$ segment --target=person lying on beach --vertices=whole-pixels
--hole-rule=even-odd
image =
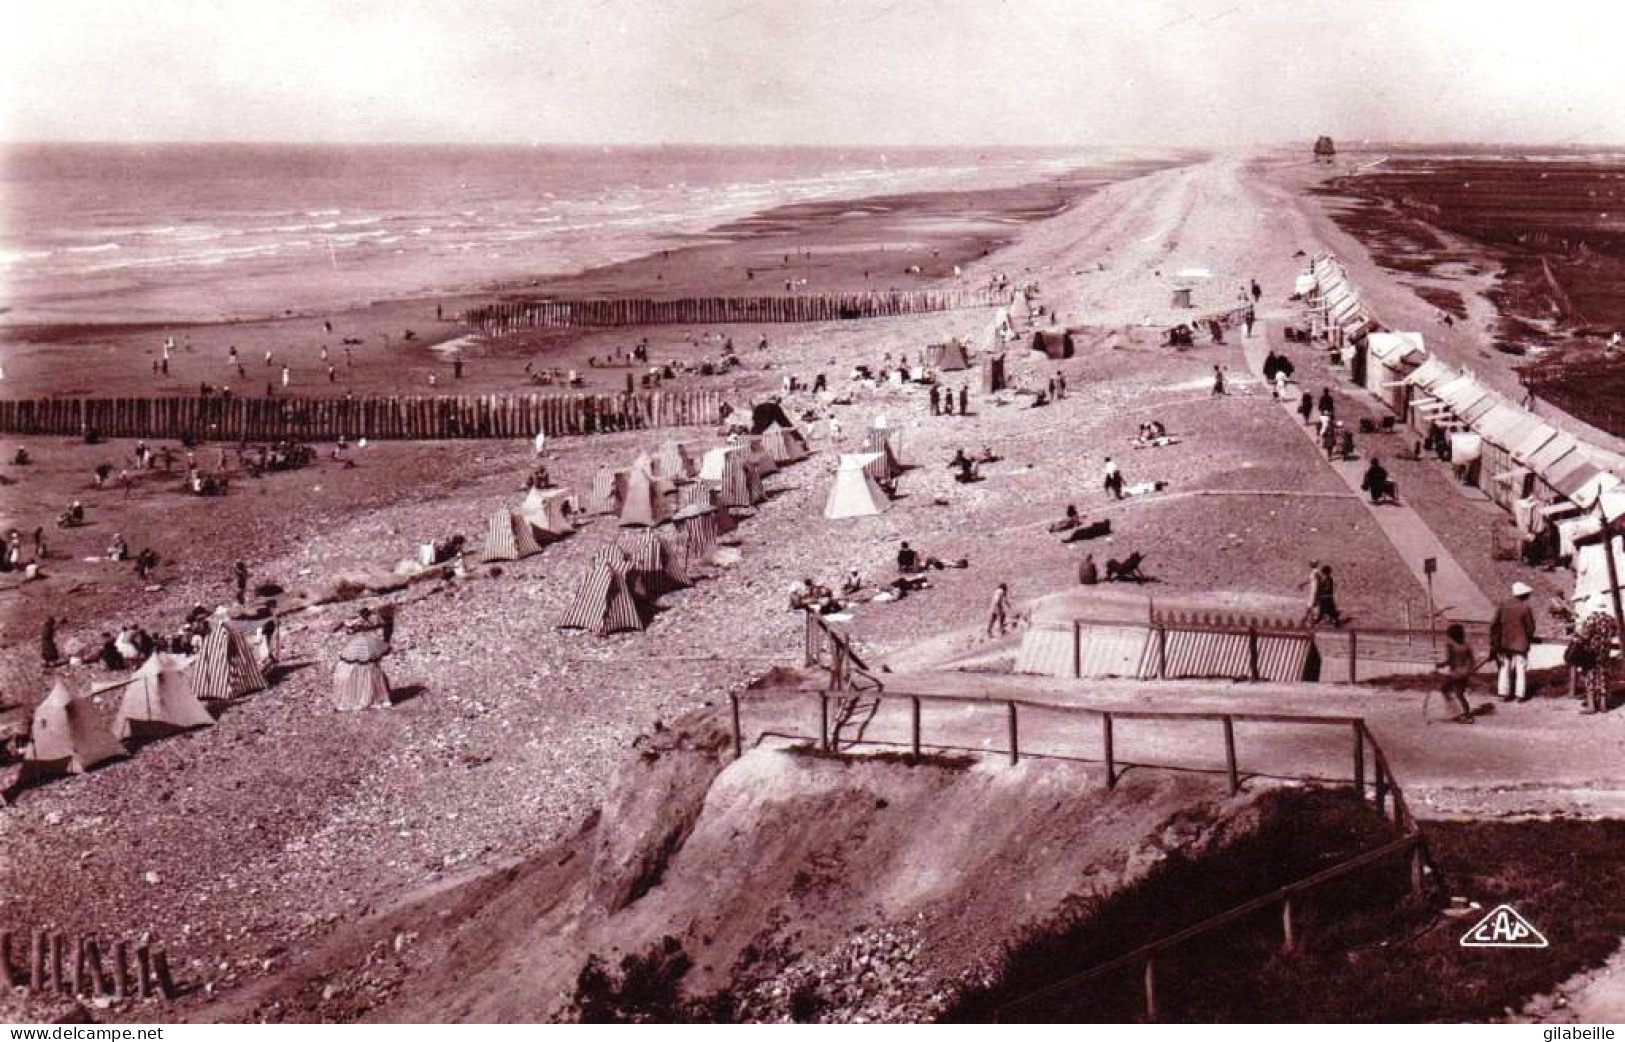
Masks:
[[[1086,541],[1111,535],[1111,522],[1108,518],[1092,522],[1082,523],[1070,530],[1063,538],[1063,543],[1070,543]]]
[[[1161,491],[1167,487],[1167,481],[1156,481],[1152,482],[1139,482],[1126,486],[1123,491],[1123,498],[1131,498],[1147,496]]]
[[[1053,533],[1065,532],[1077,528],[1083,523],[1075,504],[1068,504],[1065,509],[1065,513],[1063,518],[1048,525],[1047,531]]]

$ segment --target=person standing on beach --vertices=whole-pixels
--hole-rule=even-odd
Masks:
[[[264,365],[268,368],[272,366],[273,362],[273,352],[271,349],[267,349],[264,355]]]
[[[991,604],[986,633],[988,637],[994,636],[995,625],[999,635],[1003,635],[1007,630],[1010,604],[1007,584],[1002,582],[997,585]]]
[[[57,619],[53,616],[48,615],[44,621],[41,637],[40,647],[42,664],[47,667],[53,667],[61,661],[61,655],[56,641]]]
[[[237,602],[240,606],[245,603],[246,594],[249,578],[249,571],[246,562],[239,559],[235,564],[233,570]]]
[[[1120,500],[1124,499],[1123,488],[1123,478],[1117,465],[1111,457],[1105,457],[1103,475],[1103,486],[1115,499]]]
[[[290,367],[284,364],[281,369],[281,385],[283,389],[287,389],[290,383],[291,375]]]
[[[841,428],[838,419],[831,415],[829,422],[829,437],[832,442],[839,442],[841,438]]]
[[[1226,386],[1224,372],[1222,366],[1216,364],[1213,368],[1213,377],[1212,396],[1222,396],[1226,395]]]
[[[939,389],[934,383],[929,390],[929,405],[930,415],[934,417],[939,415],[940,407],[940,400]]]
[[[958,409],[960,416],[968,415],[968,399],[967,386],[962,385],[958,392]]]
[[[1501,701],[1528,702],[1527,681],[1528,654],[1534,642],[1536,631],[1534,615],[1527,602],[1534,590],[1520,580],[1511,586],[1512,597],[1497,605],[1490,627],[1490,652],[1498,664],[1497,693]]]

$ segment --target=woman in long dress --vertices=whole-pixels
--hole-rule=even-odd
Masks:
[[[370,708],[389,708],[391,704],[389,683],[381,664],[390,650],[389,639],[392,635],[392,619],[375,617],[370,609],[363,608],[360,617],[343,626],[350,635],[339,651],[339,660],[334,671],[333,704],[337,711],[358,711]]]

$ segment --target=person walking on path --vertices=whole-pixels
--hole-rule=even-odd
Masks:
[[[1501,701],[1528,702],[1527,679],[1528,655],[1535,638],[1535,618],[1528,602],[1534,590],[1519,580],[1511,586],[1512,596],[1497,605],[1490,627],[1490,652],[1498,663],[1497,694]]]
[[[1007,583],[1000,582],[997,586],[992,599],[986,632],[988,637],[993,637],[996,625],[998,634],[1002,636],[1006,632],[1010,606]]]
[[[1344,621],[1335,599],[1335,586],[1331,564],[1324,564],[1317,569],[1312,566],[1310,585],[1311,589],[1311,625],[1315,625],[1328,619],[1335,628],[1341,626]]]
[[[238,559],[234,567],[234,577],[237,603],[242,606],[245,602],[246,593],[249,577],[249,571],[246,562]]]
[[[1453,703],[1459,710],[1453,718],[1454,722],[1469,724],[1474,722],[1474,716],[1466,695],[1477,661],[1473,650],[1467,642],[1464,626],[1453,623],[1446,629],[1445,660],[1436,666],[1447,671],[1441,685],[1441,694],[1448,709]]]
[[[1254,307],[1249,306],[1245,311],[1243,315],[1243,319],[1245,330],[1245,335],[1248,339],[1253,337],[1253,330],[1256,318]]]
[[[1613,647],[1617,633],[1617,623],[1604,598],[1596,598],[1601,603],[1592,603],[1565,656],[1566,661],[1578,671],[1583,706],[1582,713],[1599,713],[1607,711],[1612,665]]]
[[[1224,372],[1222,366],[1216,364],[1213,368],[1213,375],[1212,396],[1222,396],[1226,394],[1226,386]]]
[[[1255,305],[1261,301],[1262,291],[1261,287],[1257,280],[1253,279],[1251,282],[1251,293],[1252,299]]]
[[[1318,410],[1323,417],[1332,418],[1335,414],[1335,402],[1329,388],[1324,388],[1318,400]]]
[[[937,386],[933,384],[930,389],[929,394],[929,403],[930,415],[934,417],[939,415],[940,403],[940,394]]]
[[[1312,394],[1308,391],[1304,391],[1301,396],[1299,407],[1298,411],[1304,424],[1307,425],[1311,422],[1314,406],[1314,399]]]
[[[1279,368],[1274,372],[1273,383],[1273,397],[1278,400],[1284,400],[1287,395],[1287,386],[1288,380],[1285,372]]]

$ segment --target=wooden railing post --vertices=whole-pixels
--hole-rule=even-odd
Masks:
[[[829,715],[829,698],[827,693],[820,693],[819,697],[820,703],[820,748],[826,752],[830,750]]]
[[[1351,628],[1348,635],[1348,683],[1353,684],[1358,683],[1358,672],[1357,668],[1358,650],[1357,631]]]
[[[1159,625],[1156,630],[1158,649],[1158,679],[1167,679],[1168,671],[1167,638],[1167,626]]]
[[[1106,769],[1106,781],[1108,789],[1115,788],[1116,776],[1114,745],[1113,721],[1111,713],[1103,713],[1102,718],[1104,757]]]
[[[1362,720],[1353,725],[1354,786],[1357,799],[1363,804],[1365,799],[1365,726]]]
[[[1156,984],[1155,962],[1153,958],[1148,957],[1145,963],[1143,974],[1143,980],[1146,1020],[1153,1022],[1157,1019]]]
[[[736,759],[742,757],[742,742],[740,701],[737,692],[730,692],[733,752]]]
[[[1250,679],[1255,682],[1261,679],[1260,657],[1258,632],[1255,627],[1250,626],[1247,631]]]
[[[1226,753],[1227,770],[1231,794],[1239,792],[1240,784],[1239,771],[1235,743],[1233,718],[1227,715],[1223,719],[1223,724]]]
[[[1081,678],[1082,674],[1082,624],[1080,620],[1073,620],[1073,651],[1072,674],[1074,678]]]
[[[1019,764],[1018,731],[1018,721],[1017,706],[1014,701],[1007,702],[1008,723],[1009,757],[1011,765]]]
[[[917,760],[921,754],[921,704],[919,698],[911,696],[911,754]]]

